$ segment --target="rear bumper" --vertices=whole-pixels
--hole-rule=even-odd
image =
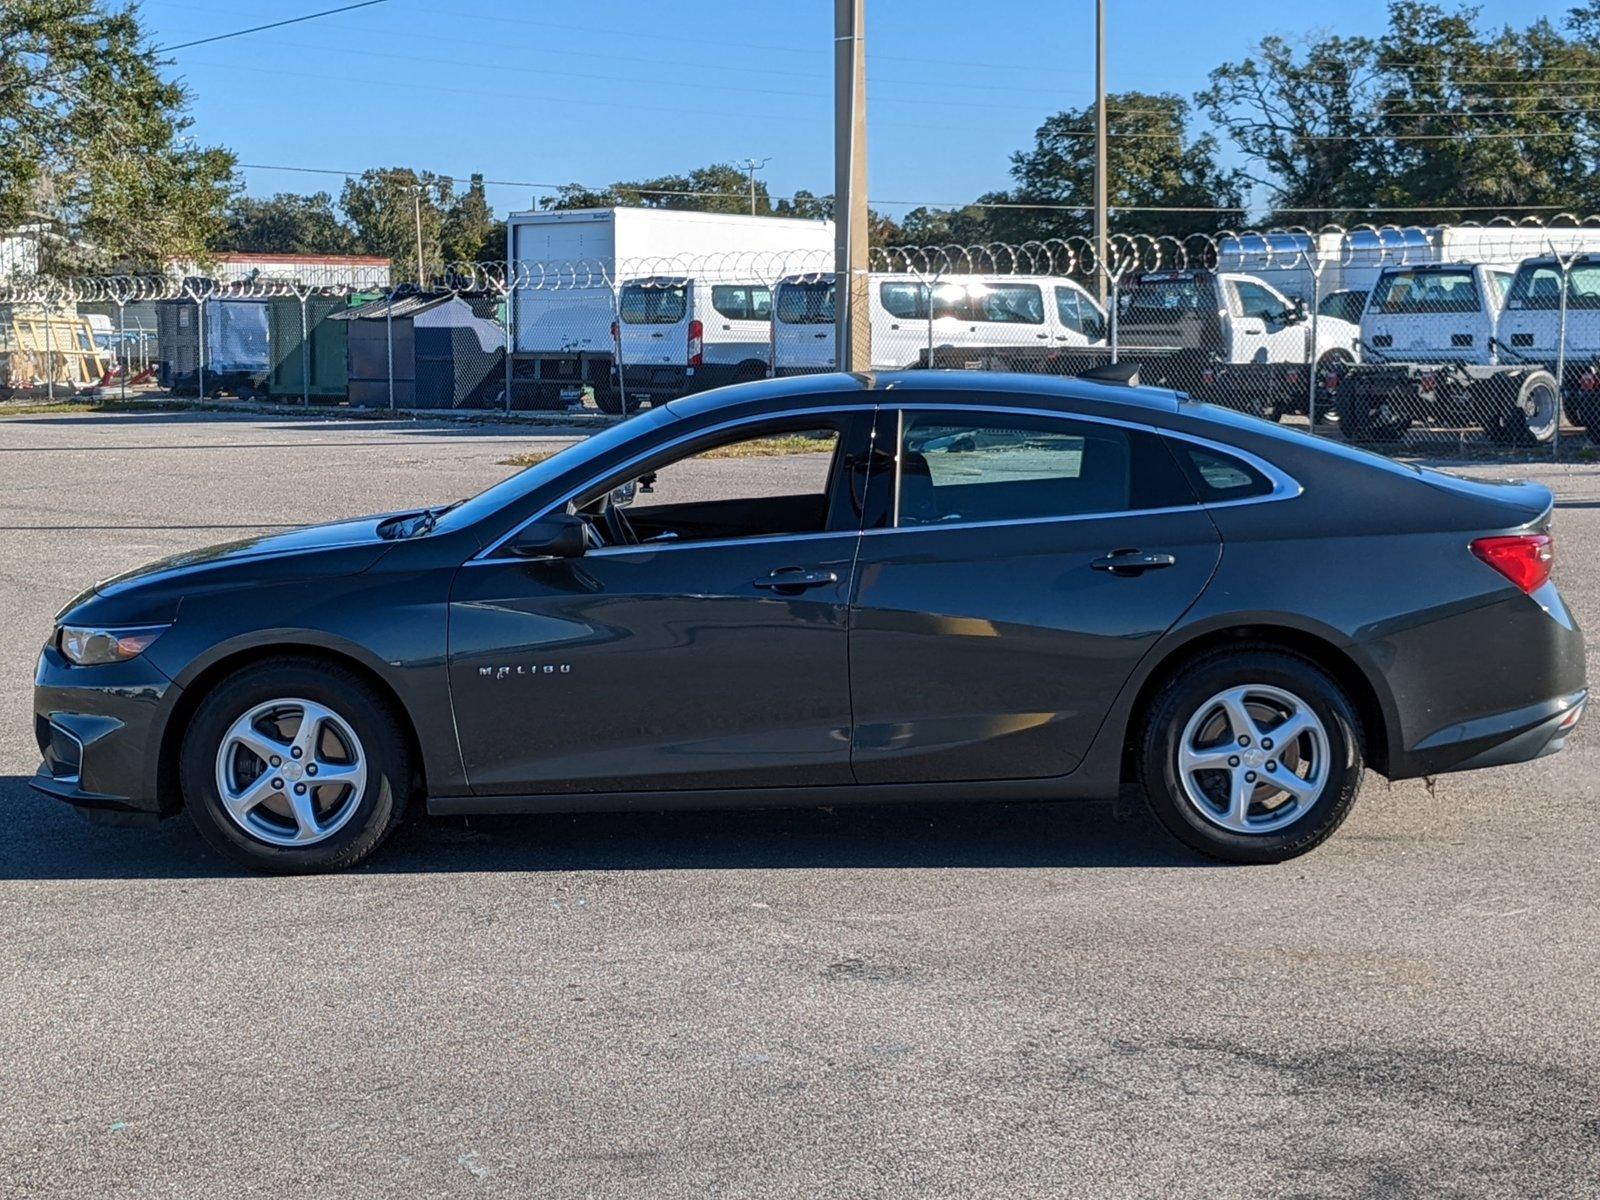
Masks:
[[[1441,729],[1421,741],[1405,757],[1401,772],[1391,772],[1391,778],[1415,777],[1521,763],[1559,752],[1581,721],[1589,695],[1586,689],[1528,706],[1469,720]]]

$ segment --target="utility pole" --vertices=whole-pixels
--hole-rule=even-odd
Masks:
[[[863,374],[871,370],[871,334],[868,301],[869,292],[868,261],[865,0],[835,0],[835,190],[836,256],[835,273],[836,337],[838,370]]]
[[[749,177],[749,193],[750,215],[756,215],[756,207],[755,172],[770,162],[772,158],[769,157],[757,160],[747,157],[741,165],[746,169]]]
[[[416,241],[417,267],[419,283],[422,290],[426,291],[428,283],[423,250],[423,240],[420,201],[426,184],[417,184],[414,189],[414,198]]]
[[[1105,74],[1105,0],[1095,0],[1096,8],[1095,31],[1095,148],[1093,228],[1095,253],[1097,261],[1097,291],[1102,308],[1106,306],[1108,286],[1108,248],[1109,242],[1108,213],[1107,124]]]

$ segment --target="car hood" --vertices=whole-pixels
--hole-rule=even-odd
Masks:
[[[365,571],[395,543],[379,534],[380,526],[397,514],[382,514],[270,533],[175,554],[122,573],[96,584],[88,593],[108,597],[119,596],[130,589],[243,567],[245,576],[255,575],[249,568],[259,565],[270,570],[275,582]]]

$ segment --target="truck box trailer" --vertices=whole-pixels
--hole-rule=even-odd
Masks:
[[[519,408],[557,408],[576,402],[588,386],[601,406],[616,410],[647,397],[655,401],[721,384],[724,364],[737,373],[737,343],[747,340],[733,321],[689,319],[681,338],[662,327],[641,334],[651,340],[644,363],[626,362],[630,369],[620,376],[616,368],[624,292],[629,284],[646,299],[666,294],[677,305],[677,288],[689,296],[713,286],[768,289],[786,274],[831,269],[834,237],[832,221],[636,208],[602,208],[513,213],[508,217],[507,256],[513,265],[510,316],[513,323],[511,400]],[[745,295],[746,310],[767,312],[771,292],[765,297]],[[730,346],[722,347],[722,324],[729,324]],[[629,399],[628,384],[635,383],[640,394]],[[627,361],[632,337],[621,343]],[[639,312],[655,310],[640,301]]]

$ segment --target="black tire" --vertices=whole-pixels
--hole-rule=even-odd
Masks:
[[[595,384],[593,391],[593,395],[596,406],[601,412],[615,415],[622,414],[624,410],[622,394],[613,384]]]
[[[1502,444],[1524,448],[1548,444],[1555,439],[1562,414],[1561,393],[1554,374],[1543,370],[1535,370],[1516,378],[1516,395],[1510,402],[1496,409],[1493,421],[1484,423],[1486,430],[1494,440]]]
[[[214,850],[258,870],[290,874],[336,871],[354,866],[374,851],[402,821],[412,784],[411,751],[400,720],[383,698],[360,676],[346,668],[311,659],[286,657],[258,662],[225,679],[200,702],[184,734],[179,763],[181,788],[188,812],[199,833]],[[302,847],[283,847],[252,836],[225,811],[217,783],[217,754],[230,725],[254,706],[285,697],[295,697],[327,706],[351,726],[365,752],[366,782],[353,813],[328,839]]]
[[[1355,710],[1339,685],[1323,670],[1299,656],[1270,647],[1247,647],[1210,652],[1186,664],[1161,688],[1149,710],[1139,745],[1139,780],[1154,816],[1174,837],[1200,853],[1232,863],[1253,864],[1281,862],[1308,852],[1330,836],[1346,818],[1357,799],[1364,770],[1363,736]],[[1185,794],[1178,776],[1178,745],[1188,721],[1212,698],[1229,688],[1262,686],[1283,690],[1302,700],[1321,722],[1328,748],[1327,777],[1321,790],[1300,815],[1276,831],[1257,833],[1233,832],[1206,818]]]
[[[1394,412],[1387,402],[1376,402],[1369,393],[1341,388],[1337,403],[1337,414],[1340,433],[1346,440],[1357,443],[1374,442],[1390,442],[1399,440],[1410,427],[1412,419]]]
[[[1331,349],[1319,357],[1316,369],[1317,405],[1316,424],[1324,424],[1336,415],[1338,388],[1337,383],[1330,389],[1325,385],[1331,374],[1341,380],[1355,363],[1354,355],[1344,349]]]

